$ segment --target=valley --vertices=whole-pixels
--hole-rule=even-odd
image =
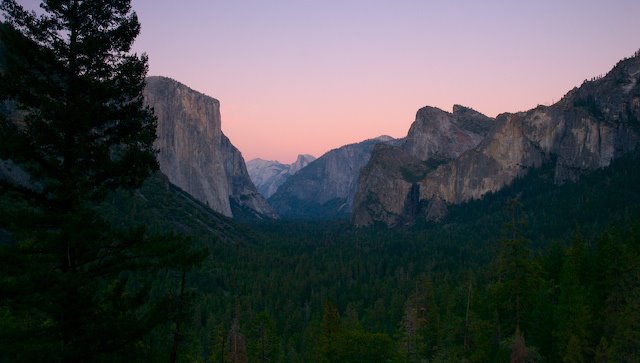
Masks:
[[[15,0],[2,0],[0,30],[0,362],[197,362],[208,363],[293,362],[345,363],[368,362],[638,362],[640,350],[640,51],[616,63],[608,73],[577,85],[555,103],[491,117],[457,103],[449,111],[431,106],[419,107],[405,137],[380,136],[343,145],[318,156],[300,153],[292,164],[257,158],[248,161],[222,130],[223,122],[236,121],[239,109],[167,76],[148,76],[149,56],[132,50],[142,27],[130,1],[45,1],[38,12],[27,10]],[[269,75],[248,72],[242,76],[257,83]],[[246,57],[219,54],[231,64]],[[321,98],[310,112],[326,107]],[[271,50],[257,57],[267,62]],[[220,89],[236,87],[221,81]],[[255,98],[257,109],[266,105]],[[277,135],[256,135],[265,140]]]

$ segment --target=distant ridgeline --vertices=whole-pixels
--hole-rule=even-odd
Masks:
[[[637,166],[640,162],[640,149],[613,160],[610,166],[596,170],[572,182],[557,184],[554,179],[556,160],[551,159],[539,167],[520,177],[499,191],[488,193],[482,198],[450,206],[447,214],[438,223],[424,219],[414,221],[413,233],[428,232],[432,239],[445,238],[451,243],[461,243],[465,240],[474,240],[481,246],[499,235],[505,221],[510,219],[508,207],[509,201],[518,200],[519,215],[528,222],[524,232],[537,245],[549,244],[549,239],[567,238],[578,228],[587,236],[594,236],[607,227],[626,224],[640,216],[640,170]],[[100,208],[115,224],[124,225],[136,221],[146,224],[153,230],[170,230],[195,236],[208,240],[212,238],[232,243],[239,241],[249,242],[259,239],[254,232],[213,211],[180,189],[170,184],[165,176],[158,172],[147,181],[137,194],[116,193],[109,197]],[[265,230],[300,229],[300,233],[315,223],[319,223],[318,228],[338,229],[344,232],[351,229],[343,222],[325,222],[301,221],[271,221],[257,225],[259,230]],[[377,221],[372,227],[372,234],[388,229],[386,224]]]
[[[620,61],[607,75],[584,83],[567,94],[553,106],[540,106],[525,112],[500,114],[494,119],[464,106],[456,105],[448,112],[432,107],[424,107],[418,111],[406,137],[399,139],[383,136],[331,150],[316,160],[306,155],[290,166],[261,160],[251,160],[249,171],[240,152],[221,131],[220,102],[175,81],[162,77],[148,77],[144,100],[154,108],[158,119],[158,157],[160,169],[170,182],[221,215],[248,220],[272,219],[331,220],[350,219],[353,225],[360,227],[382,223],[388,227],[442,220],[458,205],[500,190],[544,165],[552,170],[554,184],[560,185],[580,178],[635,150],[640,143],[640,56],[637,52],[633,57]],[[9,172],[0,164],[0,179],[15,179],[15,171]],[[3,46],[0,42],[0,71],[4,60]],[[8,104],[1,104],[0,112],[9,113]]]
[[[553,182],[558,185],[575,180],[600,168],[606,167],[614,160],[636,149],[640,141],[640,56],[637,52],[633,57],[622,60],[605,76],[593,79],[570,91],[553,106],[540,106],[525,112],[500,114],[495,119],[463,106],[455,105],[451,113],[432,107],[424,107],[418,111],[406,137],[396,140],[384,137],[342,147],[326,153],[281,184],[267,200],[281,218],[311,220],[351,219],[354,225],[360,227],[380,223],[390,226],[400,226],[423,221],[438,221],[443,219],[452,207],[468,201],[480,199],[488,193],[498,191],[532,171],[545,165],[553,170]]]
[[[278,161],[264,160],[259,158],[251,160],[247,163],[247,169],[252,180],[260,193],[266,198],[271,197],[282,184],[290,177],[315,160],[315,157],[308,155],[298,155],[296,161],[290,165],[279,163]]]
[[[421,109],[404,142],[397,146],[379,145],[374,149],[371,159],[360,174],[353,210],[352,221],[357,226],[365,226],[380,222],[392,227],[422,220],[442,220],[452,206],[471,200],[479,199],[488,193],[498,191],[532,170],[551,163],[554,183],[559,184],[575,180],[600,168],[606,167],[613,161],[636,149],[640,142],[640,57],[637,53],[634,57],[622,60],[604,77],[591,81],[585,81],[581,87],[573,89],[553,106],[539,106],[526,112],[501,114],[493,121],[466,110],[466,116],[458,116],[460,109],[455,107],[452,115],[433,108]],[[463,130],[473,131],[476,137],[465,134]],[[449,152],[452,145],[456,152]],[[461,122],[460,117],[468,119]]]
[[[285,181],[268,200],[273,209],[283,218],[292,219],[320,220],[345,219],[349,217],[353,202],[359,173],[361,169],[368,161],[375,145],[380,143],[387,144],[396,142],[393,138],[386,136],[381,136],[376,138],[353,144],[343,146],[326,153],[300,170]]]

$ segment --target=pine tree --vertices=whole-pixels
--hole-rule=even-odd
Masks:
[[[2,147],[2,156],[24,165],[42,186],[42,198],[46,198],[48,203],[64,212],[73,208],[85,201],[102,197],[107,190],[123,187],[136,188],[157,166],[153,144],[156,137],[156,120],[151,109],[143,105],[143,92],[147,67],[147,57],[129,53],[131,47],[140,30],[140,25],[135,14],[131,9],[130,0],[92,0],[42,1],[42,16],[26,11],[14,0],[2,0],[0,7],[9,26],[1,34],[7,49],[7,68],[0,81],[0,98],[13,101],[24,116],[22,121],[3,124],[0,142],[11,147]]]
[[[233,363],[244,363],[248,362],[247,349],[246,339],[244,335],[240,332],[240,325],[238,319],[236,318],[233,323],[228,335],[226,344],[227,348],[226,354],[228,362]]]
[[[318,344],[319,352],[319,361],[326,362],[337,362],[338,358],[339,342],[342,337],[342,327],[340,321],[340,317],[337,309],[331,301],[327,299],[324,304],[323,309],[323,318],[321,324],[321,333]]]
[[[619,284],[612,293],[607,303],[608,317],[610,321],[607,325],[612,331],[610,351],[611,355],[611,361],[618,362],[632,362],[637,361],[640,354],[640,274],[638,273],[640,264],[640,253],[629,248],[625,248],[628,255],[624,259],[621,263],[624,267]],[[633,243],[636,249],[640,246],[640,234],[636,229]]]
[[[400,323],[400,355],[404,357],[408,362],[417,362],[430,356],[433,352],[433,348],[436,344],[438,329],[436,322],[437,318],[437,314],[434,302],[433,288],[431,279],[424,277],[417,280],[415,291],[408,298],[406,303],[403,317]]]
[[[590,337],[592,313],[588,303],[588,298],[582,277],[582,273],[585,257],[585,243],[579,232],[574,237],[572,245],[567,251],[567,255],[560,276],[560,291],[557,310],[558,329],[556,333],[559,351],[564,362],[579,362],[586,361],[588,352],[590,348]]]
[[[500,335],[505,333],[510,335],[517,330],[524,331],[522,324],[524,320],[524,315],[530,306],[529,296],[534,284],[534,269],[530,257],[529,241],[524,237],[520,227],[524,224],[517,216],[519,204],[514,199],[509,205],[511,219],[505,226],[504,235],[500,241],[498,254],[494,263],[495,282],[490,286],[493,297],[497,304],[497,314],[499,321]]]
[[[253,362],[265,363],[268,362],[274,362],[277,360],[279,353],[279,341],[274,321],[266,311],[256,315],[251,324],[249,329],[249,333],[247,337],[248,342],[249,360]]]
[[[0,247],[0,311],[3,315],[0,328],[2,345],[0,361],[113,361],[116,355],[120,361],[134,361],[141,357],[142,338],[154,328],[179,316],[181,304],[154,288],[153,280],[157,273],[169,268],[187,270],[204,259],[204,251],[190,251],[190,239],[174,235],[150,235],[143,227],[117,231],[94,208],[111,189],[136,189],[157,166],[154,147],[156,121],[151,110],[143,105],[143,92],[148,58],[130,53],[131,46],[141,27],[128,0],[50,0],[42,2],[40,14],[27,11],[14,0],[2,0],[0,4],[7,26],[1,27],[0,39],[4,46],[6,65],[0,80],[0,100],[7,101],[15,112],[0,121],[0,159],[9,159],[27,172],[31,179],[0,184],[0,228],[10,232],[11,243]]]

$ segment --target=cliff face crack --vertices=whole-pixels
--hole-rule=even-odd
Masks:
[[[415,217],[419,215],[421,211],[420,204],[420,187],[418,183],[413,183],[405,199],[403,211],[403,215],[408,219],[410,219],[405,222],[412,222]]]

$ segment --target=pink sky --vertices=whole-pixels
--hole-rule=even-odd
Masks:
[[[247,160],[257,157],[291,163],[300,152],[319,156],[330,149],[384,134],[396,137],[405,137],[417,109],[428,104],[450,111],[453,103],[463,104],[491,116],[501,112],[526,110],[540,104],[550,104],[585,79],[605,73],[620,59],[631,55],[640,48],[640,0],[562,0],[513,1],[409,0],[397,1],[365,0],[319,1],[315,0],[233,1],[192,0],[132,0],[142,24],[142,32],[136,44],[136,51],[146,51],[150,57],[150,75],[166,75],[221,101],[223,130]],[[36,0],[22,0],[26,4],[35,4]]]

